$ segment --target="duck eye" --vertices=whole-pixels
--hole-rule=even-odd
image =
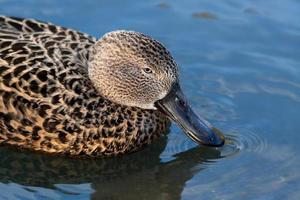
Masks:
[[[149,74],[153,72],[152,71],[151,68],[147,67],[143,69],[144,71],[145,72]]]

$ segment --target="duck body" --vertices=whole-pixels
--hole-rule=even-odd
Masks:
[[[138,150],[143,146],[150,143],[166,131],[170,123],[169,119],[163,114],[156,110],[151,110],[117,104],[103,97],[95,88],[88,75],[88,62],[92,56],[92,47],[96,43],[96,39],[88,35],[73,30],[34,20],[0,16],[0,143],[12,145],[25,149],[50,153],[70,155],[105,156],[121,154]]]

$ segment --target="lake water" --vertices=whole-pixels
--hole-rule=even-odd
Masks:
[[[285,199],[300,200],[300,48],[300,0],[280,0],[264,1],[252,0],[178,1],[144,1],[114,0],[110,1],[72,0],[16,1],[0,0],[0,14],[34,18],[77,29],[98,37],[109,31],[119,29],[136,30],[150,35],[164,43],[173,54],[180,67],[182,85],[195,110],[226,133],[227,143],[223,148],[198,147],[176,126],[172,125],[170,133],[142,151],[121,157],[93,160],[78,160],[17,151],[7,148],[0,148],[0,199],[164,199],[244,199],[274,200]]]

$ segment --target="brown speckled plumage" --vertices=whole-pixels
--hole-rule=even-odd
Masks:
[[[70,155],[106,156],[135,151],[159,136],[167,129],[169,121],[164,115],[157,111],[116,104],[101,95],[98,89],[88,76],[88,64],[89,60],[97,59],[97,54],[91,56],[91,52],[97,51],[96,39],[88,35],[69,29],[29,19],[10,18],[1,16],[0,21],[0,143],[8,144],[27,149],[51,153]],[[164,87],[158,86],[167,92],[170,82]],[[164,47],[158,47],[165,51]],[[171,58],[164,62],[170,62]],[[156,62],[162,62],[159,58]],[[175,66],[176,64],[168,63]],[[147,88],[146,86],[139,89]]]

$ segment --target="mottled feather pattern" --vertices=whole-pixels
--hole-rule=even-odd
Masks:
[[[149,143],[167,129],[169,122],[159,111],[145,110],[133,107],[127,107],[112,103],[100,96],[87,75],[87,64],[93,44],[97,41],[93,37],[73,30],[34,20],[0,16],[0,143],[9,144],[23,148],[45,152],[75,156],[79,155],[98,156],[115,155],[134,151]]]

